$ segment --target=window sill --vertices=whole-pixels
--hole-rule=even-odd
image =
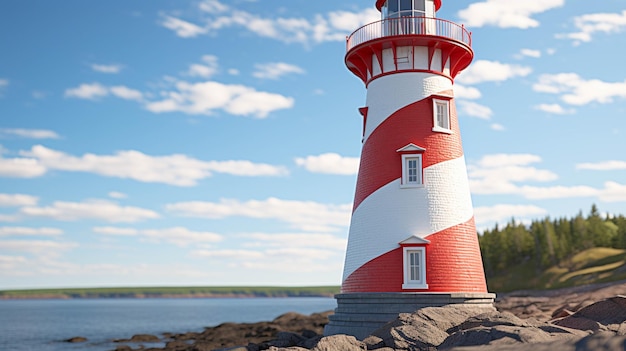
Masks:
[[[434,132],[436,132],[448,134],[454,134],[452,130],[439,127],[433,127],[432,130]]]
[[[400,188],[423,188],[424,186],[424,184],[400,184]]]
[[[414,289],[428,289],[428,284],[418,284],[414,283],[406,284],[406,283],[402,285],[402,289],[407,289],[405,290]]]

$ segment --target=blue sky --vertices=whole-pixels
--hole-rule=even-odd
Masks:
[[[340,284],[361,143],[361,118],[357,109],[365,104],[365,86],[344,67],[345,37],[361,25],[380,19],[373,0],[331,1],[283,0],[264,1],[82,0],[10,0],[0,2],[0,151],[0,288],[192,285],[303,285]],[[626,44],[626,0],[590,2],[567,0],[511,0],[444,1],[438,17],[465,24],[473,33],[474,63],[456,78],[455,92],[477,224],[482,229],[514,219],[522,221],[587,213],[594,202],[603,213],[626,214],[626,70],[623,62]]]

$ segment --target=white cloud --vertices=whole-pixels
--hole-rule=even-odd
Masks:
[[[74,248],[78,246],[78,244],[70,242],[61,242],[49,240],[0,240],[0,250],[7,250],[13,252],[25,252],[40,256],[51,257],[56,257],[63,252]]]
[[[63,230],[55,228],[49,228],[43,227],[39,228],[23,227],[0,227],[0,237],[5,236],[58,236],[63,234]]]
[[[496,61],[478,60],[462,72],[456,79],[459,82],[463,84],[476,84],[486,82],[501,82],[512,78],[528,76],[532,71],[531,67],[509,64],[504,64]]]
[[[222,241],[222,236],[216,233],[192,231],[183,227],[176,227],[161,229],[145,229],[139,230],[131,228],[103,227],[97,227],[92,229],[93,231],[100,234],[122,236],[139,236],[150,241],[157,242],[165,241],[182,247],[186,247],[190,245],[208,243],[216,243]]]
[[[540,58],[541,56],[541,52],[540,50],[526,49],[522,49],[521,48],[520,55],[528,57],[536,58]]]
[[[547,170],[542,170],[529,166],[530,164],[540,162],[541,158],[539,156],[528,154],[497,154],[493,155],[487,155],[474,164],[468,165],[468,173],[470,180],[470,185],[471,191],[475,194],[520,194],[520,187],[514,183],[531,181],[540,182],[545,182],[555,180],[559,177],[552,172]]]
[[[561,38],[574,40],[576,44],[583,42],[591,42],[593,35],[598,33],[613,34],[622,32],[626,27],[626,9],[620,13],[603,13],[587,14],[573,18],[575,26],[579,31],[570,33],[557,35],[557,38]]]
[[[140,91],[122,85],[109,87],[99,83],[82,84],[77,87],[68,89],[64,92],[66,97],[90,100],[94,101],[111,95],[122,99],[135,101],[141,104],[148,110],[155,113],[178,112],[194,115],[212,115],[221,110],[229,114],[240,116],[250,116],[261,119],[278,110],[292,108],[295,102],[293,98],[274,93],[259,91],[251,87],[234,84],[230,85],[212,81],[199,82],[195,83],[178,80],[167,76],[166,81],[175,87],[160,92],[160,99],[146,100],[153,94],[145,94]],[[256,76],[268,79],[276,79],[284,74],[293,73],[304,73],[302,69],[296,66],[283,63],[273,63],[257,66]],[[219,69],[216,56],[206,55],[202,57],[203,64],[192,64],[186,73],[187,76],[208,78],[217,73]]]
[[[115,236],[135,236],[139,234],[139,230],[134,228],[107,227],[94,227],[93,232],[100,234]]]
[[[143,100],[143,95],[140,91],[129,88],[125,86],[119,86],[107,87],[99,83],[93,83],[89,84],[82,84],[75,88],[70,88],[65,91],[65,96],[67,97],[91,100],[96,100],[100,98],[106,97],[111,94],[119,98],[127,100],[134,100],[139,101]]]
[[[495,123],[490,126],[490,127],[492,130],[499,131],[503,131],[507,129],[502,125],[497,123]]]
[[[603,171],[620,170],[626,170],[626,161],[612,160],[604,161],[592,163],[582,163],[576,165],[576,169],[591,170]]]
[[[251,250],[242,250],[224,249],[219,250],[196,250],[192,252],[192,255],[199,257],[213,258],[228,259],[233,259],[240,260],[243,256],[247,259],[259,259],[264,258],[264,254],[262,252]]]
[[[124,100],[129,100],[142,101],[143,99],[143,93],[137,90],[132,89],[125,86],[114,86],[109,88],[111,94],[119,98],[126,99]]]
[[[202,58],[203,64],[192,64],[189,68],[188,75],[194,77],[210,78],[219,72],[218,58],[213,55],[204,55]]]
[[[473,102],[460,100],[457,103],[459,107],[462,112],[462,115],[465,115],[482,119],[487,120],[491,119],[493,112],[489,107]]]
[[[215,172],[239,176],[283,176],[289,172],[283,167],[256,163],[243,160],[213,161],[204,161],[191,158],[185,155],[177,154],[166,156],[150,156],[134,150],[120,151],[113,155],[102,155],[88,154],[78,157],[47,148],[41,145],[32,146],[31,151],[21,151],[22,156],[30,157],[26,159],[18,159],[38,166],[39,172],[33,176],[43,175],[47,170],[56,170],[93,173],[104,176],[131,179],[142,182],[155,183],[163,183],[178,186],[195,186],[199,180],[210,177]],[[0,167],[4,160],[0,159]]]
[[[174,31],[178,36],[187,38],[205,34],[211,34],[226,28],[238,27],[262,37],[270,38],[289,43],[297,42],[303,44],[318,43],[330,41],[343,41],[348,34],[365,24],[380,20],[380,13],[371,7],[359,12],[336,11],[325,14],[314,14],[311,19],[299,18],[266,18],[225,4],[215,0],[200,2],[199,8],[206,16],[201,21],[206,24],[199,25],[171,16],[164,16],[163,26]]]
[[[272,247],[284,247],[295,248],[308,247],[323,248],[341,251],[345,250],[347,243],[347,239],[337,237],[331,234],[324,233],[320,234],[316,233],[275,233],[271,234],[267,233],[248,233],[246,234],[242,234],[242,237],[254,240],[254,245],[266,245]]]
[[[517,220],[524,218],[543,216],[548,214],[548,210],[532,205],[518,205],[498,204],[500,205],[477,207],[474,210],[476,222],[477,225],[482,225],[493,222],[508,222],[511,218],[515,218]]]
[[[22,194],[4,194],[0,193],[0,207],[16,207],[32,205],[36,205],[39,199],[34,196]]]
[[[559,104],[542,104],[535,106],[536,109],[542,111],[553,114],[563,115],[567,114],[571,114],[575,113],[575,109],[566,109]]]
[[[28,158],[2,158],[0,153],[0,177],[30,178],[38,177],[46,173],[47,169],[36,160]]]
[[[91,68],[95,71],[97,72],[111,74],[115,74],[120,73],[123,68],[123,66],[118,64],[112,64],[108,65],[100,64],[91,64]]]
[[[22,256],[8,256],[0,255],[0,272],[4,271],[5,272],[14,271],[18,265],[22,264],[26,262],[27,262],[26,258]]]
[[[290,74],[304,74],[305,72],[303,69],[295,65],[290,64],[282,62],[273,62],[275,63],[259,64],[255,65],[256,70],[253,74],[254,77],[261,79],[269,79],[276,80],[285,75]]]
[[[271,275],[274,272],[302,273],[321,272],[336,272],[341,270],[341,266],[343,262],[343,252],[325,249],[302,247],[285,247],[281,248],[266,248],[260,251],[255,250],[233,249],[199,250],[192,251],[193,256],[206,258],[210,260],[221,261],[227,260],[229,270],[238,269],[242,269],[246,272],[256,272],[265,276]],[[241,257],[247,258],[243,261]]]
[[[0,137],[3,135],[11,135],[25,138],[34,139],[58,139],[61,137],[55,132],[50,130],[38,129],[11,128],[0,128]]]
[[[108,196],[115,199],[124,199],[128,197],[127,194],[121,192],[113,191],[108,193]]]
[[[87,219],[93,219],[111,222],[136,222],[151,219],[160,218],[159,214],[151,210],[130,206],[124,207],[107,200],[91,200],[82,202],[70,202],[56,201],[51,206],[41,207],[29,206],[20,208],[20,214],[31,217],[39,217],[50,218],[62,221],[77,221]]]
[[[272,112],[278,110],[292,108],[294,104],[294,99],[283,95],[259,91],[242,85],[228,85],[211,81],[196,83],[191,83],[180,81],[176,83],[176,91],[165,91],[160,94],[165,98],[160,101],[148,102],[145,107],[150,111],[155,113],[174,112],[181,112],[194,115],[211,115],[217,110],[223,110],[231,115],[250,116],[257,118],[265,118]]]
[[[605,183],[605,187],[601,191],[599,195],[600,200],[608,202],[626,202],[626,185],[621,184],[614,182],[610,181]]]
[[[344,175],[354,175],[358,173],[359,163],[360,161],[358,157],[345,157],[335,153],[327,153],[316,156],[308,156],[304,158],[296,158],[295,161],[298,166],[302,166],[307,170],[313,173],[333,174]]]
[[[32,94],[33,98],[38,99],[44,99],[47,95],[47,93],[42,91],[33,91]]]
[[[579,106],[595,102],[604,104],[613,102],[614,98],[626,98],[626,81],[613,83],[609,82],[605,82],[597,79],[587,80],[582,79],[577,73],[563,73],[559,74],[545,74],[540,76],[538,82],[533,85],[533,90],[544,93],[559,94],[562,101],[568,104]]]
[[[237,216],[261,219],[273,219],[290,224],[294,228],[307,231],[326,232],[334,231],[340,228],[348,226],[351,212],[351,205],[335,205],[323,204],[310,201],[301,201],[285,200],[274,198],[269,198],[265,200],[251,200],[244,202],[233,199],[222,199],[218,202],[204,202],[200,201],[173,203],[166,206],[167,210],[181,216],[218,219]]]
[[[205,0],[199,4],[199,8],[203,11],[209,13],[222,13],[228,11],[229,7],[220,3],[218,0]]]
[[[453,87],[455,97],[461,99],[478,99],[482,97],[482,93],[477,88],[473,87],[468,87],[461,84],[455,84]]]
[[[468,173],[470,180],[470,187],[473,194],[483,195],[488,194],[503,194],[518,195],[528,199],[554,199],[588,197],[596,197],[602,201],[611,202],[617,202],[626,201],[626,186],[615,182],[605,182],[604,188],[596,188],[584,185],[566,186],[545,186],[517,185],[521,182],[548,182],[558,179],[557,175],[551,171],[538,169],[529,165],[533,163],[541,162],[541,158],[535,155],[527,154],[499,154],[485,156],[477,162],[468,165]],[[596,168],[613,169],[626,166],[620,163],[600,163],[598,164],[580,164],[578,168]]]
[[[9,86],[9,80],[0,78],[0,97],[4,96],[3,95],[3,91]]]
[[[465,9],[459,11],[458,15],[468,27],[480,27],[489,25],[504,28],[516,28],[525,29],[538,27],[540,24],[533,16],[555,8],[561,7],[565,4],[565,0],[527,0],[521,1],[499,0],[488,0],[472,3]]]
[[[179,37],[188,38],[195,37],[199,35],[207,33],[208,29],[201,27],[197,25],[174,17],[169,16],[165,16],[161,23],[164,27],[174,31]]]
[[[587,197],[591,197],[599,195],[599,191],[593,187],[587,186],[554,186],[546,187],[526,186],[528,185],[519,187],[519,192],[525,197],[529,199],[559,199],[566,198]]]
[[[109,89],[99,83],[93,83],[89,84],[81,84],[79,87],[67,89],[65,92],[65,96],[68,97],[84,99],[95,100],[99,98],[107,96],[109,93]]]

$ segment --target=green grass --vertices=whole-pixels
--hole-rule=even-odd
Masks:
[[[10,290],[0,291],[0,299],[19,298],[135,298],[164,297],[278,297],[298,297],[331,296],[339,292],[339,286],[299,287],[266,287],[124,287],[102,288],[79,288],[55,289]]]
[[[489,291],[500,292],[507,292],[517,290],[538,290],[551,289],[622,280],[626,279],[626,250],[606,248],[593,248],[581,252],[558,264],[542,272],[536,272],[533,262],[527,262],[514,267],[493,277],[488,278],[488,285]]]

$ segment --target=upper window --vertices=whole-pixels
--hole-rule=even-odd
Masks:
[[[433,99],[433,118],[434,124],[433,131],[437,132],[452,133],[450,119],[450,100]]]

